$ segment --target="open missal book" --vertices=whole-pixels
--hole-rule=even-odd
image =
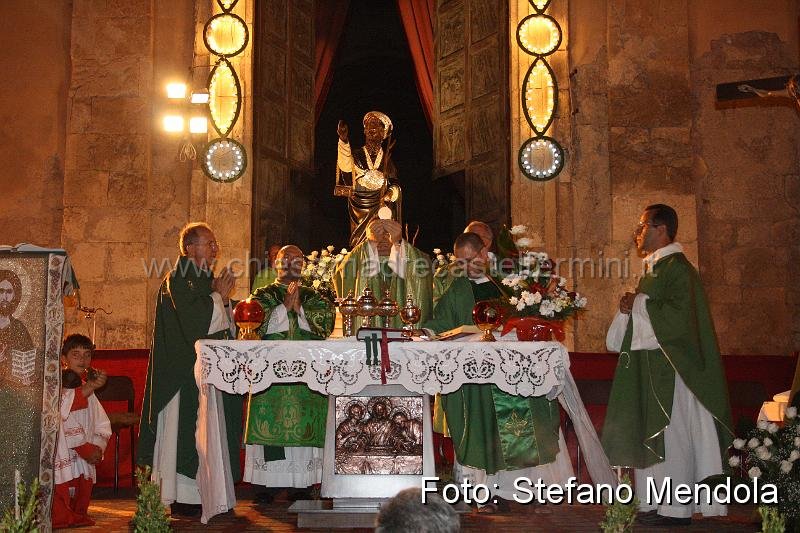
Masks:
[[[437,336],[436,340],[440,340],[450,341],[465,337],[472,336],[478,333],[483,333],[476,325],[464,325],[453,329],[443,332]]]

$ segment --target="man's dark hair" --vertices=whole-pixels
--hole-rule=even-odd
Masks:
[[[21,282],[16,273],[10,270],[0,270],[0,282],[5,281],[9,281],[14,291],[14,296],[11,302],[11,313],[13,314],[20,302],[22,293],[22,287]]]
[[[179,244],[180,254],[184,256],[187,255],[187,249],[189,245],[197,243],[200,237],[199,232],[200,228],[212,231],[209,225],[204,222],[192,222],[185,225],[181,230],[179,238]]]
[[[61,355],[66,356],[70,350],[77,348],[82,348],[94,351],[95,347],[91,340],[87,336],[80,334],[70,334],[64,340],[61,351]]]
[[[471,232],[467,232],[465,233],[459,234],[454,243],[454,250],[468,246],[474,250],[479,251],[484,247],[483,241],[478,234]]]
[[[422,493],[420,488],[409,488],[400,492],[381,507],[376,520],[376,533],[403,533],[407,532],[432,533],[456,533],[460,531],[460,521],[454,510],[437,493],[426,494],[426,503],[422,503]]]
[[[670,206],[663,204],[654,204],[647,207],[644,211],[651,212],[651,220],[652,224],[661,225],[665,225],[667,229],[667,233],[670,241],[674,241],[677,233],[678,225],[678,217],[676,211]]]

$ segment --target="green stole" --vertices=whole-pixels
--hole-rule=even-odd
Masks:
[[[432,308],[431,297],[432,284],[431,263],[427,255],[405,242],[400,245],[404,247],[405,257],[405,279],[401,278],[389,269],[386,258],[381,258],[377,275],[369,276],[370,257],[369,242],[365,240],[355,247],[338,266],[333,279],[337,295],[342,299],[352,290],[356,300],[367,286],[371,288],[377,301],[383,299],[383,289],[389,289],[391,297],[402,307],[408,294],[411,294],[416,305],[420,308],[421,314],[420,324],[424,323],[431,315]],[[390,321],[390,327],[399,328],[403,325],[398,315]]]
[[[194,374],[196,356],[194,344],[197,340],[206,338],[223,339],[231,335],[227,329],[209,336],[208,331],[213,313],[212,284],[213,276],[212,272],[199,270],[188,258],[181,256],[175,267],[161,284],[157,299],[154,330],[145,388],[137,452],[137,463],[152,466],[158,416],[175,394],[180,392],[176,471],[194,480],[199,466],[195,436],[199,396]],[[231,469],[236,480],[239,475],[239,452],[241,445],[242,397],[222,392]]]
[[[442,396],[442,402],[458,462],[464,465],[484,470],[489,474],[504,470],[515,470],[553,462],[559,450],[558,439],[560,416],[557,402],[548,401],[544,396],[528,398],[507,394],[494,385],[465,384],[458,391]],[[475,284],[462,277],[454,279],[449,289],[438,302],[432,320],[424,325],[438,332],[473,323],[471,313],[475,302],[500,297],[499,289],[492,283]]]
[[[249,403],[248,420],[245,438],[247,444],[265,444],[265,460],[284,459],[283,446],[323,447],[327,412],[327,397],[311,390],[304,384],[277,384],[253,396]],[[286,295],[287,286],[277,282],[256,290],[251,297],[261,305],[265,312],[265,319],[258,332],[263,340],[321,340],[327,338],[333,330],[335,315],[333,304],[311,288],[299,287],[300,299],[310,331],[299,328],[297,312],[291,310],[287,312],[289,329],[283,332],[267,333],[270,316],[277,306],[282,304]]]
[[[663,350],[631,350],[633,321],[629,320],[614,378],[602,435],[602,442],[611,464],[617,466],[644,468],[664,460],[664,431],[671,417],[676,370],[687,386],[714,418],[722,457],[733,439],[726,381],[708,303],[697,271],[682,253],[675,253],[658,261],[652,271],[640,280],[638,291],[648,295],[646,306],[656,338]]]

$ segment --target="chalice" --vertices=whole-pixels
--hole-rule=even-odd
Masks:
[[[362,326],[370,328],[374,327],[373,318],[378,312],[377,307],[377,302],[373,295],[372,291],[369,287],[365,287],[360,297],[358,298],[357,303],[358,310],[357,315],[363,317],[363,321]]]
[[[414,304],[413,298],[411,294],[408,294],[404,305],[400,310],[400,317],[403,323],[404,323],[402,336],[406,338],[411,338],[413,334],[414,326],[419,320],[421,316],[420,308]]]
[[[391,319],[398,314],[399,310],[397,303],[391,297],[389,289],[384,289],[384,297],[378,304],[378,315],[383,318],[382,327],[386,328],[390,328]]]

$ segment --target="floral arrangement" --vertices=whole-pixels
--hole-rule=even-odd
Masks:
[[[335,247],[330,245],[320,251],[312,251],[306,258],[306,262],[301,275],[301,285],[313,288],[333,303],[336,298],[335,289],[333,283],[333,276],[337,266],[344,258],[349,251],[343,247],[339,253],[334,253]]]
[[[789,522],[797,524],[800,519],[800,448],[800,423],[797,407],[788,407],[785,414],[786,420],[782,427],[773,422],[759,421],[756,427],[747,434],[747,439],[737,438],[733,441],[734,454],[727,460],[732,473],[746,474],[748,481],[757,478],[764,484],[774,484],[777,488],[779,497],[777,506],[769,504],[761,504],[777,510],[780,515]],[[793,467],[798,463],[798,468]]]
[[[454,262],[457,259],[453,253],[449,253],[445,254],[440,248],[433,248],[433,267],[434,271],[439,269],[439,268],[447,266]]]
[[[514,242],[516,250],[510,257],[503,260],[504,265],[510,265],[510,271],[503,270],[500,287],[504,295],[504,300],[511,310],[511,316],[520,317],[537,317],[549,320],[562,320],[585,308],[588,300],[580,294],[567,290],[567,279],[558,275],[555,270],[553,261],[543,252],[535,252],[528,250],[533,243],[532,239],[525,236],[527,229],[524,225],[517,225],[508,230],[504,228],[504,232],[508,232],[506,239],[510,238]]]

